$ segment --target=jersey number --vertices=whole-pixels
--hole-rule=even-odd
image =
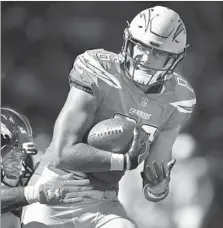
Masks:
[[[118,57],[109,53],[107,53],[99,52],[98,54],[97,52],[97,57],[102,61],[115,62],[119,62],[119,61]]]
[[[178,76],[176,76],[177,81],[179,85],[187,88],[192,91],[193,91],[192,87],[190,86],[188,82],[183,79],[182,77]]]

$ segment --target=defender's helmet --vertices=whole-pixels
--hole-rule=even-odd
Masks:
[[[187,38],[184,24],[176,12],[168,8],[160,6],[146,9],[138,14],[127,27],[124,32],[124,41],[122,49],[122,54],[124,58],[124,67],[127,74],[130,77],[138,84],[146,86],[150,86],[165,81],[167,73],[172,72],[176,66],[185,55],[187,46],[186,41]],[[145,73],[143,74],[137,74],[137,70]],[[154,58],[150,63],[150,57]],[[133,70],[129,69],[132,64]],[[137,51],[137,54],[133,53]]]
[[[32,166],[32,162],[31,155],[37,154],[37,151],[34,146],[32,134],[32,129],[29,122],[27,118],[14,110],[9,108],[1,108],[1,181],[6,185],[12,187],[17,186],[21,186],[26,185],[34,171]]]

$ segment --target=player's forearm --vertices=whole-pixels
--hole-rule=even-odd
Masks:
[[[101,172],[115,170],[121,170],[123,169],[124,161],[124,156],[122,155],[116,159],[118,155],[115,154],[115,158],[116,160],[114,162],[114,154],[110,152],[98,149],[83,143],[79,143],[75,145],[68,148],[64,148],[60,156],[55,159],[54,162],[56,168],[65,169],[74,171],[87,172]],[[113,163],[116,163],[115,168],[113,164]],[[119,163],[118,159],[120,159],[120,165]]]
[[[21,207],[28,205],[28,203],[24,195],[24,187],[20,187],[10,188],[2,186],[1,189],[1,213],[5,213],[18,208]]]

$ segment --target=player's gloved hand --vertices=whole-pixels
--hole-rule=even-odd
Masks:
[[[129,150],[125,155],[125,165],[124,166],[126,170],[129,170],[137,168],[137,167],[146,157],[149,151],[150,144],[148,139],[148,135],[141,127],[137,127],[135,128],[134,128],[132,144]]]
[[[172,159],[168,164],[164,161],[160,162],[156,161],[153,161],[152,165],[147,165],[144,171],[145,172],[141,172],[141,176],[143,180],[143,183],[144,189],[143,189],[145,197],[150,201],[155,202],[159,201],[163,199],[168,195],[169,191],[170,174],[173,167],[176,161],[176,159]]]
[[[66,174],[62,176],[60,176],[56,179],[48,182],[39,186],[30,186],[26,187],[24,192],[27,200],[30,203],[38,202],[42,204],[53,205],[73,203],[77,203],[83,201],[85,197],[86,198],[91,196],[90,192],[89,191],[93,189],[90,185],[89,187],[90,180],[86,179],[82,180],[76,180],[72,179],[73,174],[69,173],[71,174]]]

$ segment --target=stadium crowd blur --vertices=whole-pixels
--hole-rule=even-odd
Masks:
[[[1,81],[2,105],[12,107],[23,113],[30,119],[34,132],[35,142],[39,150],[43,153],[50,141],[54,122],[65,100],[69,87],[67,78],[75,57],[87,49],[102,48],[118,53],[121,47],[123,31],[126,25],[126,20],[130,21],[137,13],[146,8],[156,5],[163,5],[169,7],[178,12],[186,25],[190,47],[187,55],[177,70],[185,76],[196,91],[197,97],[197,104],[196,109],[191,119],[184,127],[174,147],[173,153],[178,162],[173,171],[170,194],[168,198],[162,202],[154,204],[146,201],[141,194],[141,182],[138,171],[130,171],[121,183],[120,199],[125,206],[130,216],[132,216],[141,228],[223,228],[223,100],[223,2],[218,2],[1,2],[1,57]]]

